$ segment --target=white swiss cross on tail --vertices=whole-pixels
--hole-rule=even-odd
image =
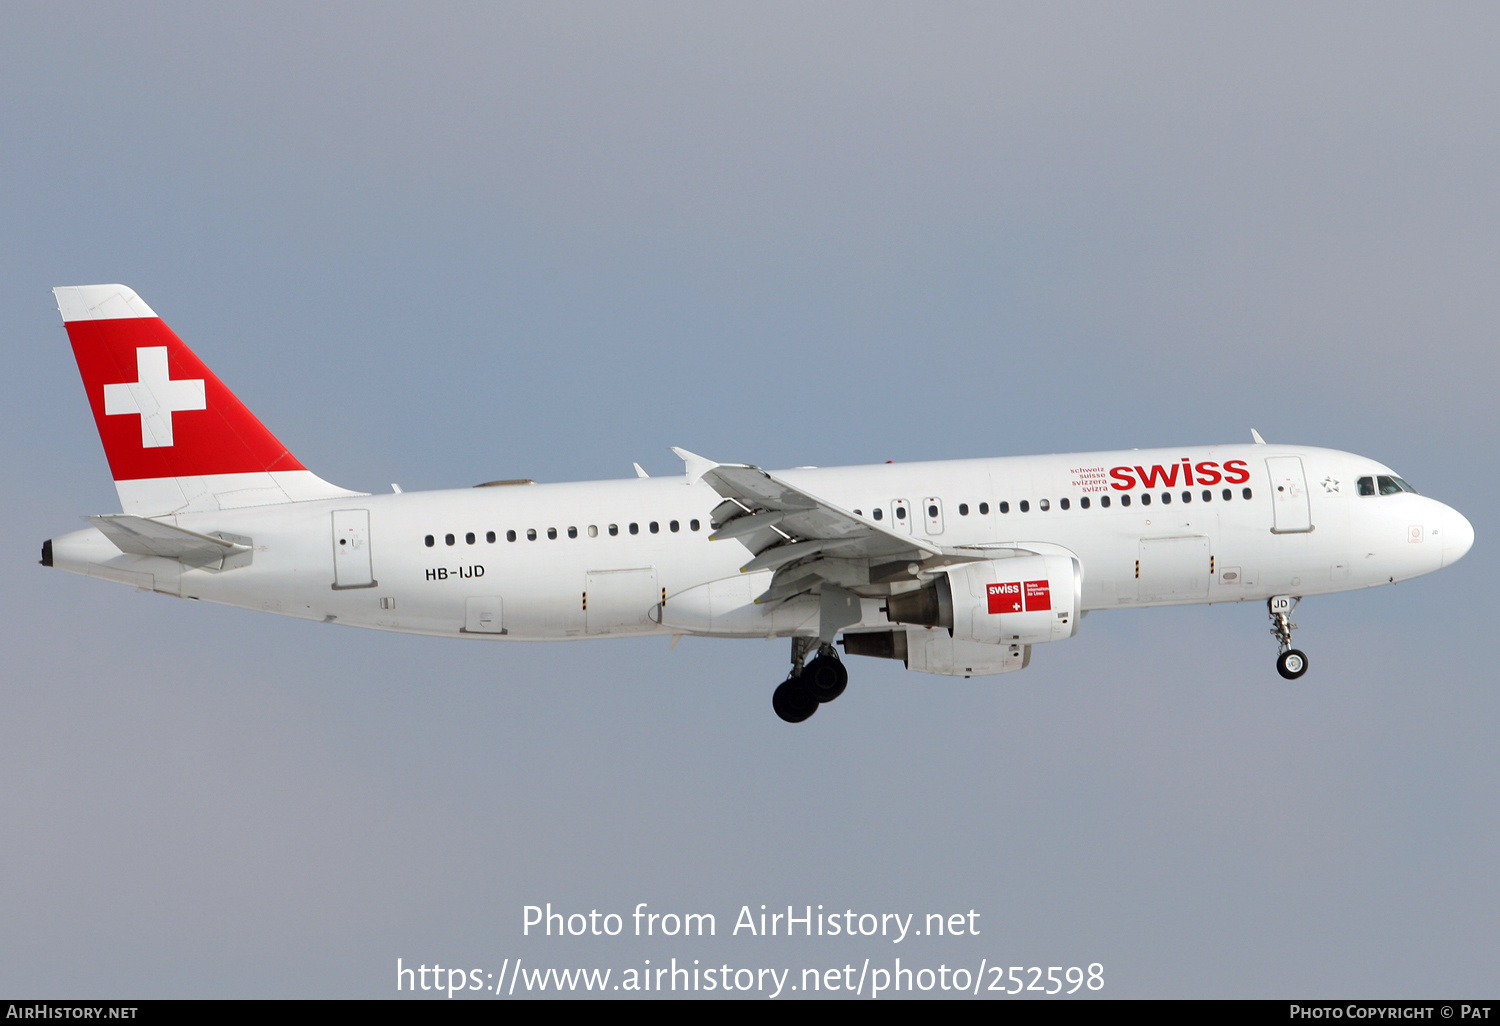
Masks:
[[[138,380],[134,383],[106,384],[103,389],[106,415],[138,414],[141,418],[141,443],[143,448],[169,447],[174,444],[172,416],[173,412],[203,410],[207,408],[204,378],[171,381],[169,374],[167,346],[157,347],[141,347],[136,350]]]
[[[309,472],[132,289],[120,284],[61,286],[54,291],[124,512],[143,516],[276,503],[356,494],[332,485]],[[173,423],[180,412],[187,420]]]

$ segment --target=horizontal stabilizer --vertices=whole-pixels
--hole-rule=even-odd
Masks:
[[[215,570],[229,569],[248,564],[252,553],[251,539],[227,535],[205,535],[156,520],[129,514],[91,516],[87,518],[123,553],[172,559],[187,566]]]

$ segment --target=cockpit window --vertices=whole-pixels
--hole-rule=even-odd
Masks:
[[[1380,475],[1377,480],[1380,495],[1387,495],[1405,492],[1416,494],[1416,490],[1399,477]]]
[[[1373,496],[1375,493],[1375,486],[1373,477],[1365,476],[1358,479],[1357,484],[1358,494],[1361,496]]]

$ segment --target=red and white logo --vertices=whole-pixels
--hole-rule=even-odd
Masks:
[[[1000,614],[1020,612],[1023,608],[1021,582],[987,584],[988,613],[993,614]]]
[[[1051,609],[1050,600],[1050,586],[1047,580],[1025,582],[1025,611],[1046,611]]]
[[[201,379],[170,380],[166,346],[138,347],[136,354],[138,380],[133,383],[104,384],[103,392],[106,416],[140,415],[142,448],[168,447],[174,445],[172,413],[179,411],[206,410],[205,380]]]
[[[156,316],[67,320],[66,326],[113,475],[116,481],[142,479],[305,469],[180,339]]]
[[[1050,598],[1050,582],[1046,580],[987,584],[988,612],[992,614],[1006,614],[1022,612],[1047,611],[1051,609]]]

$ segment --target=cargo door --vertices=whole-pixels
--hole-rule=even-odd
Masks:
[[[633,633],[652,626],[651,614],[662,601],[655,567],[587,572],[583,599],[586,634]]]
[[[1273,533],[1294,533],[1311,531],[1310,506],[1303,465],[1299,456],[1268,457],[1266,461],[1271,483],[1273,507]]]
[[[1141,602],[1177,601],[1178,602],[1207,600],[1211,569],[1210,540],[1206,535],[1162,538],[1140,539],[1138,554],[1138,595]]]
[[[374,587],[377,583],[373,578],[368,509],[332,511],[334,578],[333,588],[337,590]]]

